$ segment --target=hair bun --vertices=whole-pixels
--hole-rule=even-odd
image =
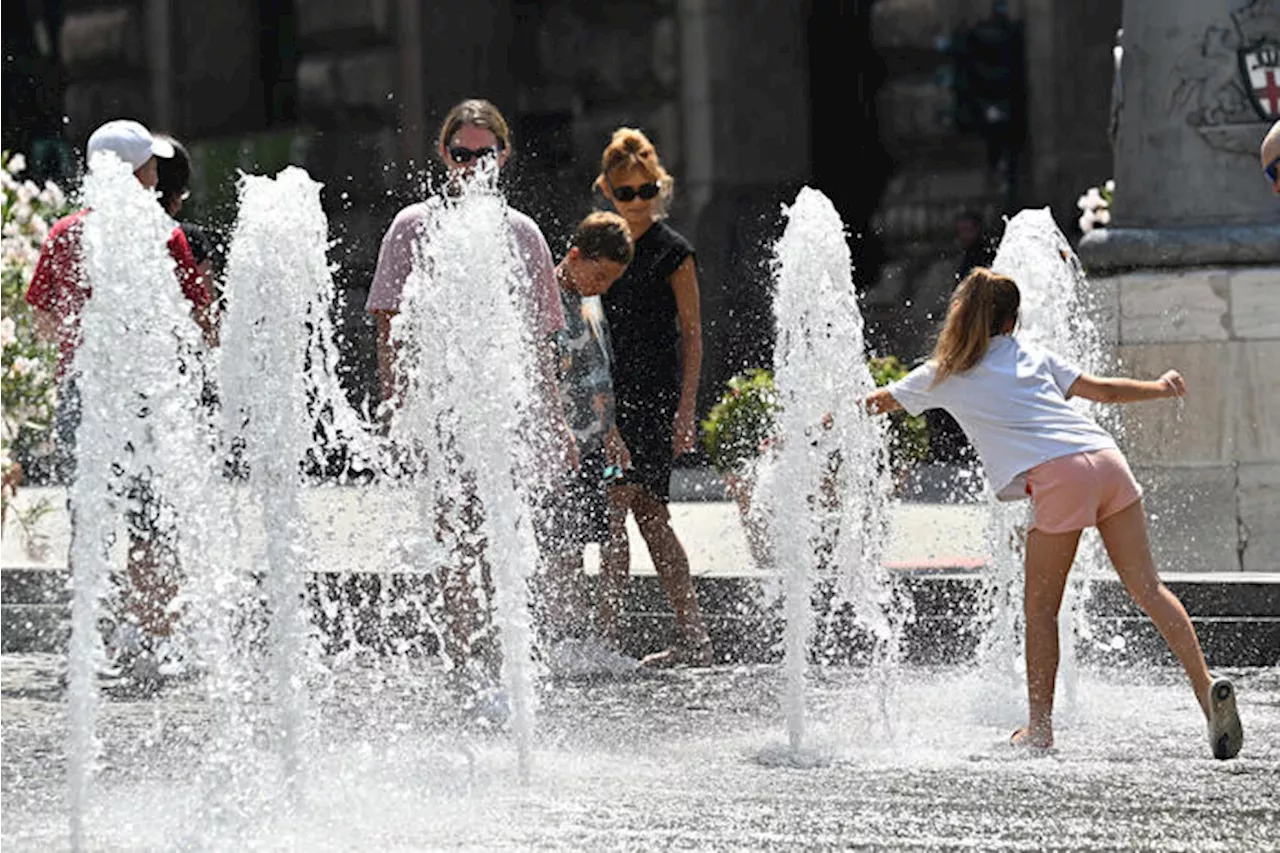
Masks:
[[[659,183],[662,194],[658,209],[664,212],[672,194],[673,180],[662,166],[655,146],[642,130],[630,127],[622,127],[615,130],[601,158],[600,174],[594,185],[603,186],[610,174],[619,169],[637,169],[648,181]]]

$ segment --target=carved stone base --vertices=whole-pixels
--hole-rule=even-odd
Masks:
[[[1280,263],[1280,212],[1273,224],[1153,229],[1123,228],[1095,229],[1082,238],[1079,254],[1090,273],[1115,272],[1145,268],[1172,268],[1202,266],[1268,265]]]

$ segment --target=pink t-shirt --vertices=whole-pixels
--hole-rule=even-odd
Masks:
[[[377,266],[366,304],[367,312],[398,312],[404,284],[412,270],[415,241],[424,233],[426,224],[439,209],[440,201],[435,199],[407,206],[395,218],[382,241]],[[522,261],[534,296],[531,302],[537,314],[536,327],[548,336],[565,329],[564,316],[555,276],[552,256],[543,234],[531,218],[512,208],[508,208],[507,215],[515,250]]]

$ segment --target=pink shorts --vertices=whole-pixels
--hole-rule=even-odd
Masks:
[[[1031,469],[1026,473],[1027,487],[1034,509],[1033,528],[1049,534],[1080,530],[1092,526],[1127,508],[1142,497],[1142,493],[1123,455],[1115,448],[1097,451],[1081,452],[1050,460]]]

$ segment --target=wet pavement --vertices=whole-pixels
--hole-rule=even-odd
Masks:
[[[104,753],[89,829],[94,850],[486,850],[503,849],[644,850],[667,849],[1280,850],[1280,669],[1235,670],[1246,737],[1241,758],[1225,763],[1211,759],[1198,709],[1179,672],[1166,666],[1085,672],[1078,684],[1060,687],[1057,750],[1034,758],[1003,745],[1023,709],[1020,686],[962,668],[905,670],[887,686],[860,669],[815,671],[808,696],[809,730],[802,762],[787,761],[778,667],[750,666],[662,672],[609,680],[542,679],[531,777],[521,783],[509,736],[458,718],[431,663],[393,660],[344,668],[318,705],[319,729],[305,758],[298,800],[289,803],[264,738],[230,755],[221,754],[200,682],[171,685],[151,700],[109,696],[99,728]],[[60,657],[28,655],[3,657],[0,677],[3,744],[3,847],[6,852],[65,850],[64,748],[67,720]],[[220,772],[210,757],[228,760]]]

